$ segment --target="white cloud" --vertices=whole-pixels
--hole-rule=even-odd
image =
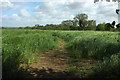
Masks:
[[[42,2],[42,0],[1,0],[1,2],[9,2],[7,1],[12,2]]]
[[[18,14],[12,14],[11,18],[10,19],[17,21],[21,20],[21,18],[22,17],[18,16]]]
[[[41,5],[36,6],[35,9],[35,13],[37,14],[35,14],[37,18],[46,19],[47,22],[45,23],[51,23],[51,24],[56,22],[56,24],[61,23],[62,20],[71,19],[71,15],[72,15],[70,12],[66,11],[62,8],[60,7],[62,6],[66,3],[61,1],[62,2],[57,2],[53,1],[51,2],[47,2]],[[73,16],[72,17],[73,19]]]
[[[101,2],[101,3],[98,4],[97,2],[98,5],[97,8],[96,12],[97,10],[97,14],[96,17],[97,15],[96,20],[99,22],[103,22],[101,21],[108,22],[116,21],[116,23],[118,18],[117,15],[115,11],[118,6],[117,7],[117,3],[113,2],[109,3],[105,3]]]
[[[21,10],[19,9],[26,7],[22,5],[17,5],[9,1],[4,1],[6,2],[0,2],[0,9],[4,9],[11,10],[11,9],[14,10]]]
[[[1,0],[1,2],[6,2],[10,3],[10,0]]]
[[[113,2],[115,3],[107,3],[99,2],[94,4],[93,1],[93,0],[82,1],[78,0],[58,0],[60,1],[53,0],[49,1],[45,0],[44,3],[39,5],[35,7],[35,11],[34,14],[30,14],[26,9],[20,9],[19,12],[20,10],[19,14],[14,14],[10,16],[4,15],[2,16],[4,25],[7,21],[8,26],[17,26],[15,25],[20,26],[20,25],[23,26],[39,24],[44,24],[42,25],[49,24],[56,24],[61,23],[61,21],[70,19],[74,19],[72,18],[78,13],[84,13],[88,14],[89,19],[93,19],[97,21],[97,23],[108,22],[117,21],[117,13],[116,15],[115,10],[117,7],[117,3]],[[13,24],[11,23],[15,22],[15,24]],[[8,5],[7,7],[9,7]]]
[[[0,2],[0,9],[5,8],[9,9],[14,7],[14,5],[10,2]]]
[[[21,9],[20,11],[20,15],[24,17],[30,17],[30,13],[25,9]]]

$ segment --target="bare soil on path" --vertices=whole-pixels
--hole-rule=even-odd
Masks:
[[[78,78],[78,76],[81,77],[79,76],[84,76],[88,74],[90,72],[93,65],[94,64],[95,64],[97,63],[90,60],[81,60],[76,62],[72,61],[70,57],[66,54],[68,53],[66,49],[64,48],[65,44],[65,42],[63,41],[58,41],[58,47],[52,50],[49,50],[43,53],[39,54],[36,53],[36,54],[38,58],[38,59],[37,63],[33,63],[29,65],[25,70],[24,65],[22,65],[21,70],[25,73],[22,73],[24,78]],[[71,65],[75,65],[81,69],[82,71],[81,73],[77,73],[77,74],[69,72],[64,71],[69,68]],[[89,69],[88,67],[85,68],[85,66],[88,66],[90,65]],[[84,72],[86,73],[83,73]]]
[[[36,53],[37,57],[38,55],[38,59],[37,63],[33,63],[29,65],[29,68],[28,66],[24,74],[24,77],[29,78],[63,78],[74,77],[74,75],[64,72],[64,71],[68,66],[69,68],[70,61],[70,57],[68,57],[66,53],[67,53],[66,49],[64,48],[65,42],[59,41],[58,42],[58,46],[57,48],[53,50],[49,50],[43,53],[39,54]],[[24,65],[21,66],[24,67]]]

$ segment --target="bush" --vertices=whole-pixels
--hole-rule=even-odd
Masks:
[[[104,31],[105,29],[105,23],[102,23],[97,25],[96,30],[100,31]]]

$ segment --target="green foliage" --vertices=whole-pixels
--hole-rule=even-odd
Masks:
[[[29,26],[27,26],[23,29],[31,29],[31,27]]]
[[[74,73],[80,72],[80,70],[75,66],[71,66],[65,70],[65,72]]]
[[[104,78],[120,78],[120,51],[119,53],[111,55],[110,57],[104,57],[103,62],[101,66],[94,69],[94,72],[89,76],[91,77]]]
[[[72,50],[72,54],[70,54],[76,58],[86,58],[101,59],[105,56],[111,55],[119,52],[120,48],[118,40],[118,33],[108,32],[102,32],[86,31],[79,31],[81,32],[75,31],[68,31],[64,32],[60,32],[63,34],[58,37],[60,37],[64,39],[64,40],[68,42],[67,46],[66,44],[67,51],[68,49],[71,53]]]
[[[117,32],[110,32],[104,31],[106,32],[85,31],[66,31],[62,32],[59,33],[62,33],[58,36],[68,42],[66,46],[64,47],[69,51],[68,55],[74,59],[79,60],[82,58],[90,59],[103,60],[103,61],[102,65],[101,65],[96,68],[94,66],[93,70],[93,73],[89,75],[90,79],[91,77],[96,78],[111,78],[109,77],[115,78],[120,76],[120,50],[119,39],[119,35],[118,37],[119,33]],[[71,67],[67,70],[73,72],[79,71],[79,69],[78,69],[74,66]]]
[[[85,22],[87,21],[88,17],[88,15],[86,14],[77,14],[74,18],[74,20],[79,26],[80,27],[84,28],[85,26]]]
[[[101,23],[97,25],[96,30],[100,31],[104,31],[105,29],[105,23]]]
[[[108,23],[105,24],[105,30],[107,31],[111,31],[109,30],[113,27],[112,24]]]
[[[2,58],[3,72],[3,76],[9,75],[13,72],[18,71],[18,69],[19,65],[23,63],[28,64],[32,62],[37,56],[35,56],[35,53],[40,53],[47,50],[52,49],[56,47],[57,47],[57,38],[53,36],[51,31],[47,32],[49,31],[45,31],[31,30],[22,30],[18,29],[18,30],[16,29],[12,30],[14,29],[9,29],[7,30],[3,30],[2,43],[2,54],[3,54]]]
[[[33,60],[37,58],[34,53],[39,53],[43,52],[47,50],[53,49],[58,46],[57,45],[58,38],[61,38],[67,42],[66,46],[65,47],[68,51],[69,52],[68,54],[69,56],[74,58],[74,59],[78,60],[81,58],[90,58],[100,60],[104,58],[102,57],[108,57],[103,59],[105,60],[99,70],[98,68],[99,71],[95,74],[103,72],[103,74],[109,72],[109,75],[113,73],[108,71],[116,70],[112,72],[118,75],[120,71],[119,66],[119,54],[117,54],[120,50],[119,40],[118,36],[118,32],[111,32],[103,31],[105,32],[97,31],[63,31],[55,30],[53,31],[43,30],[17,29],[3,29],[2,42],[2,49],[3,59],[2,57],[3,65],[3,76],[9,75],[18,71],[18,68],[20,64],[25,63],[27,64],[32,63]],[[73,66],[69,68],[72,71],[76,70],[79,71],[75,66]],[[118,70],[119,72],[116,73],[114,72]]]
[[[87,22],[87,26],[86,27],[90,30],[94,30],[95,32],[96,28],[96,21],[94,20],[88,20]]]
[[[73,20],[65,20],[67,21],[62,21],[61,25],[64,27],[73,27],[74,25],[74,24]]]

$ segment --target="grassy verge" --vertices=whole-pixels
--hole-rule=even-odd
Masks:
[[[64,47],[69,51],[68,56],[70,56],[73,63],[78,62],[80,62],[81,59],[93,60],[98,61],[100,60],[102,63],[102,64],[98,62],[99,66],[98,67],[96,63],[93,63],[96,65],[91,69],[92,71],[93,72],[89,74],[88,77],[101,78],[119,77],[120,73],[119,74],[120,70],[119,60],[120,58],[118,53],[120,52],[119,38],[118,33],[119,32],[104,32],[82,31],[65,31],[66,32],[61,32],[62,35],[58,36],[60,37],[66,41],[67,41],[67,45]],[[68,72],[77,73],[81,73],[81,67],[75,65],[77,64],[72,64],[67,70]],[[88,69],[86,67],[92,66],[90,65],[85,64],[83,67],[84,69]],[[84,70],[83,73],[85,72]],[[80,65],[82,65],[81,63]]]
[[[44,31],[32,30],[21,30],[13,29],[15,30],[9,29],[11,30],[3,30],[2,45],[2,52],[3,56],[2,60],[3,68],[3,77],[13,77],[14,74],[15,76],[18,71],[18,69],[19,65],[23,63],[28,64],[30,63],[38,57],[34,54],[36,53],[39,53],[40,55],[40,53],[48,50],[53,49],[56,47],[57,47],[58,39],[56,37],[52,36],[51,32]]]

